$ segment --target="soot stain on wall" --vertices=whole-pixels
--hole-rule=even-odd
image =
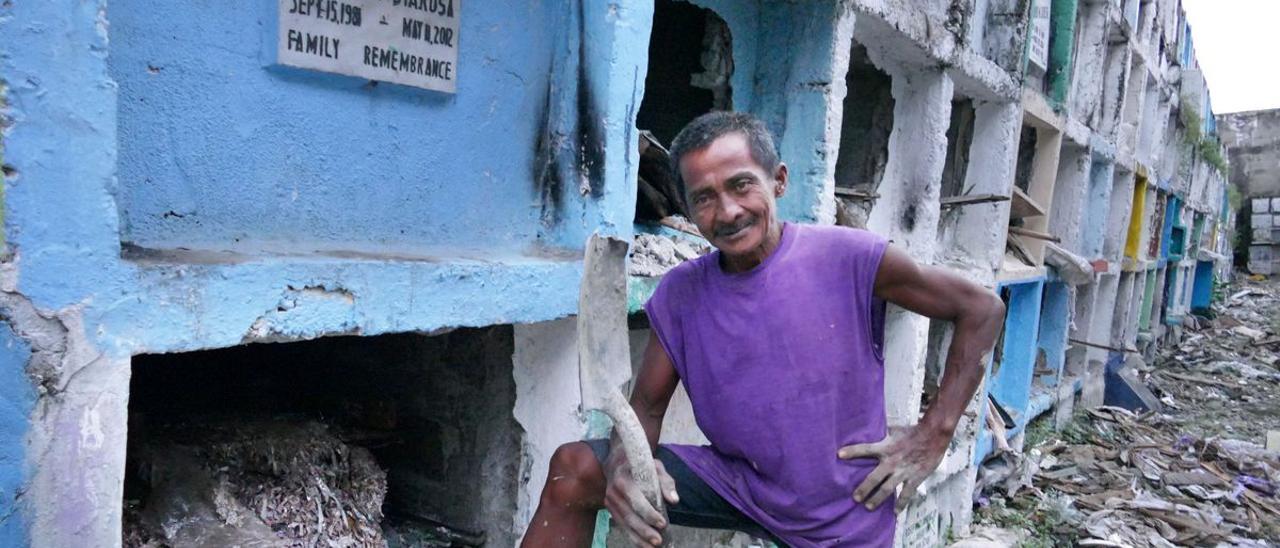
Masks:
[[[587,184],[586,191],[594,198],[602,197],[604,181],[603,172],[605,163],[604,130],[597,101],[592,90],[589,72],[584,0],[578,0],[578,29],[579,35],[578,50],[576,118],[575,136],[577,141],[578,167]]]
[[[562,219],[567,181],[577,175],[582,182],[580,186],[581,193],[598,199],[604,193],[604,167],[606,160],[604,136],[605,132],[598,102],[592,90],[587,47],[584,3],[580,0],[576,6],[578,41],[576,64],[572,130],[559,126],[566,113],[562,106],[567,99],[557,86],[558,79],[554,77],[548,82],[535,141],[536,150],[532,167],[532,177],[539,199],[542,222],[550,227],[558,224]],[[552,75],[564,75],[562,68],[558,63],[552,66]]]
[[[532,169],[534,182],[541,206],[542,218],[545,223],[555,225],[559,220],[559,214],[562,204],[562,191],[564,182],[559,170],[558,152],[560,136],[553,126],[554,114],[556,110],[554,105],[555,97],[553,81],[549,81],[545,92],[546,96],[539,117],[538,134],[535,140],[536,148]]]

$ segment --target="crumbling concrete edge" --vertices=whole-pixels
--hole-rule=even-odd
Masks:
[[[16,289],[16,260],[0,265],[0,318],[28,350],[23,371],[33,396],[23,417],[14,408],[4,420],[21,420],[28,429],[24,436],[23,488],[2,506],[5,516],[18,516],[27,537],[24,542],[32,546],[68,546],[100,544],[103,539],[118,539],[121,524],[129,368],[129,358],[110,356],[98,350],[85,331],[80,306],[53,312],[41,310]]]

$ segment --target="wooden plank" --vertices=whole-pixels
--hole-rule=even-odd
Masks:
[[[836,196],[847,199],[855,200],[868,201],[877,200],[880,196],[878,193],[872,192],[866,190],[835,186],[835,192]]]
[[[1057,243],[1061,243],[1061,239],[1051,234],[1035,231],[1021,227],[1010,226],[1008,229],[1010,233],[1025,237]]]
[[[976,195],[966,195],[943,198],[940,200],[940,204],[943,209],[954,207],[977,204],[1007,201],[1011,199],[1007,196],[992,194],[980,194]]]
[[[1119,348],[1101,344],[1074,339],[1069,339],[1070,343],[1084,346],[1119,352],[1140,354],[1139,350],[1133,349]]]
[[[1040,216],[1044,216],[1046,213],[1045,209],[1024,192],[1015,185],[1012,189],[1011,198],[1010,219],[1019,219]]]

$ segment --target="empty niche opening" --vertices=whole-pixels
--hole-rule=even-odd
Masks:
[[[1037,193],[1032,192],[1037,162],[1043,160],[1038,158],[1041,137],[1040,130],[1029,124],[1023,124],[1020,134],[1015,169],[1014,185],[1011,191],[1009,218],[1010,232],[1006,240],[1006,263],[1034,267],[1039,265],[1040,257],[1034,242],[1021,238],[1016,232],[1027,225],[1027,221],[1034,218],[1042,218],[1047,211],[1032,196]]]
[[[855,42],[852,47],[849,68],[846,74],[846,96],[843,102],[840,142],[835,171],[837,223],[844,226],[865,227],[888,161],[890,135],[893,127],[895,102],[892,95],[892,78],[873,64],[865,47]]]
[[[1023,314],[1015,314],[1019,309],[1015,309],[1021,299],[1019,286],[1006,286],[998,287],[998,293],[1006,308],[1006,316],[992,351],[991,361],[985,382],[987,398],[979,404],[985,407],[985,420],[981,430],[987,435],[993,438],[999,436],[1008,437],[1008,431],[1017,427],[1021,413],[1017,410],[1024,406],[1018,404],[1020,399],[1017,394],[1016,381],[1011,381],[1010,376],[1017,377],[1018,364],[1009,362],[1017,362],[1019,353],[1019,337],[1026,337],[1026,332],[1020,333],[1019,321],[1025,322],[1028,318]],[[989,446],[980,459],[984,459],[992,452]]]
[[[975,111],[972,100],[965,98],[959,98],[952,101],[950,123],[946,134],[947,142],[947,150],[942,177],[940,194],[943,199],[968,194],[963,187],[965,175],[968,168],[970,149],[973,140]]]
[[[226,349],[134,357],[130,390],[124,511],[124,546],[162,545],[189,546],[198,538],[213,545],[285,545],[492,546],[511,545],[517,540],[512,530],[519,480],[520,430],[512,415],[515,393],[512,366],[513,337],[510,326],[460,330],[436,336],[414,334],[328,338],[305,342],[245,345]]]
[[[657,0],[654,5],[654,16],[648,53],[648,65],[644,96],[635,122],[640,132],[640,161],[638,171],[638,197],[635,215],[636,222],[672,224],[686,228],[689,215],[682,188],[670,166],[668,149],[678,132],[696,117],[711,111],[733,109],[731,80],[734,70],[732,34],[727,23],[713,11],[679,0]],[[687,221],[663,221],[673,216],[681,217]]]
[[[1153,309],[1155,305],[1155,291],[1157,284],[1158,271],[1155,269],[1149,269],[1144,274],[1141,287],[1142,292],[1140,312],[1138,329],[1140,333],[1149,333],[1151,330],[1151,321]]]
[[[940,206],[942,213],[938,227],[938,239],[942,242],[948,231],[955,227],[960,217],[958,213],[965,205],[988,202],[990,198],[972,194],[972,187],[965,189],[965,179],[969,164],[970,153],[974,135],[974,128],[976,113],[972,100],[961,96],[953,100],[951,105],[950,122],[946,133],[947,145],[940,187]]]
[[[1147,225],[1150,229],[1149,231],[1150,235],[1147,241],[1146,257],[1152,259],[1159,258],[1161,254],[1163,225],[1164,223],[1168,202],[1161,193],[1157,193],[1155,197],[1156,199],[1152,208],[1152,212],[1148,218]]]
[[[1037,349],[1032,378],[1033,391],[1046,391],[1058,385],[1063,369],[1067,348],[1067,340],[1071,318],[1070,295],[1066,284],[1062,282],[1046,282],[1041,299]]]
[[[1032,168],[1036,150],[1037,138],[1037,133],[1034,127],[1024,124],[1021,129],[1019,140],[1015,173],[1015,186],[1025,193],[1029,191],[1032,173]]]

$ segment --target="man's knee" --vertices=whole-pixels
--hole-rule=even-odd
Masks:
[[[562,445],[552,455],[546,484],[542,497],[550,502],[563,506],[599,506],[603,500],[605,485],[603,468],[589,445],[582,442],[575,442]]]

